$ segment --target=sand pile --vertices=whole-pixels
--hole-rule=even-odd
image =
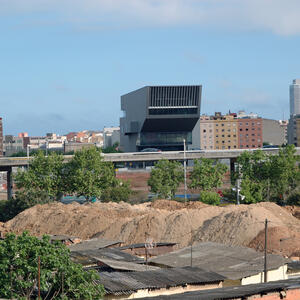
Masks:
[[[267,249],[271,249],[268,252],[284,255],[290,257],[296,256],[299,257],[300,255],[300,233],[292,228],[284,227],[272,227],[268,229],[267,233]],[[248,246],[255,249],[259,251],[264,251],[265,243],[265,232],[263,229],[249,244]]]
[[[264,222],[266,218],[270,221],[269,227],[279,226],[288,227],[291,225],[297,226],[299,229],[300,222],[287,211],[283,208],[273,203],[264,202],[257,204],[233,206],[227,207],[222,213],[215,217],[207,220],[201,227],[196,234],[195,239],[199,241],[211,241],[235,245],[240,245],[247,246],[258,234],[264,227]]]
[[[13,219],[3,225],[4,230],[20,233],[25,229],[36,235],[49,234],[66,234],[85,239],[96,236],[111,239],[122,240],[125,244],[145,242],[146,238],[150,236],[157,242],[177,242],[179,247],[189,246],[192,236],[194,241],[212,241],[236,245],[249,245],[259,234],[264,228],[264,219],[268,218],[270,228],[277,227],[285,228],[289,233],[291,229],[297,231],[300,227],[300,221],[289,212],[273,203],[263,203],[259,204],[222,207],[209,206],[199,202],[182,203],[166,200],[159,200],[152,203],[147,203],[136,205],[131,205],[124,203],[93,203],[84,205],[55,203],[35,206],[21,213]],[[254,242],[253,247],[258,246]]]

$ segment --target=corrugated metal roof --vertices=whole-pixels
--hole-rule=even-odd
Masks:
[[[68,247],[70,250],[71,251],[75,251],[92,250],[105,248],[107,247],[121,243],[121,241],[117,241],[107,240],[100,238],[97,238],[93,239],[87,240],[77,244],[71,245]]]
[[[143,264],[138,264],[133,262],[119,261],[110,259],[93,257],[94,258],[100,262],[111,268],[115,270],[132,271],[139,271],[156,270],[160,269],[159,267],[142,265]]]
[[[135,243],[137,244],[132,244],[120,247],[117,248],[121,250],[130,249],[141,248],[145,248],[145,243]],[[159,243],[155,243],[155,247],[169,246],[173,246],[177,244],[178,243],[164,242],[157,242]]]
[[[105,249],[92,250],[78,251],[74,251],[70,253],[72,260],[85,266],[93,266],[97,265],[100,261],[104,263],[113,268],[113,266],[119,266],[121,270],[143,270],[142,267],[136,266],[134,265],[140,264],[145,262],[144,259],[135,256],[121,251],[113,248],[103,248]]]
[[[263,271],[264,265],[264,253],[258,252],[250,248],[242,247],[232,246],[210,242],[204,242],[193,245],[192,255],[193,259],[193,265],[207,271],[213,271],[233,280],[239,279],[253,275]],[[191,257],[191,251],[190,246],[182,249],[150,259],[148,262],[173,267],[184,267],[190,265]],[[288,262],[289,261],[277,255],[268,254],[268,270],[276,269]]]
[[[105,289],[108,294],[130,293],[141,289],[158,288],[165,288],[185,285],[188,284],[201,284],[224,281],[224,277],[216,273],[204,271],[198,268],[192,268],[189,267],[185,268],[179,268],[161,269],[153,271],[135,272],[104,272],[100,273],[100,283],[103,284]]]
[[[278,292],[291,289],[300,288],[300,279],[290,279],[288,280],[276,281],[265,283],[230,287],[220,288],[208,290],[204,290],[191,292],[187,292],[179,294],[168,295],[154,297],[140,298],[140,300],[144,299],[145,300],[165,300],[169,299],[176,300],[183,300],[181,299],[190,300],[217,300],[236,299],[240,299],[243,297],[248,297],[254,295],[264,294],[274,292]]]

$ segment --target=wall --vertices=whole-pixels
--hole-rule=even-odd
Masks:
[[[234,116],[222,116],[222,117],[215,120],[215,149],[219,150],[226,149],[234,149],[238,148],[238,139],[237,124],[237,120],[232,117]]]
[[[124,113],[124,117],[120,118],[120,145],[121,149],[125,152],[137,152],[136,142],[138,137],[138,133],[140,132],[147,113],[147,103],[148,87],[145,87],[129,93],[125,95],[121,96],[121,109]],[[131,126],[132,122],[138,122],[138,130],[137,132],[131,132]]]
[[[153,297],[163,295],[169,295],[178,294],[186,292],[196,291],[208,289],[221,288],[222,286],[222,282],[217,283],[208,284],[200,285],[188,285],[183,287],[181,286],[168,288],[167,290],[166,288],[160,289],[146,289],[137,291],[137,292],[127,296],[127,295],[116,296],[114,295],[106,295],[105,294],[104,299],[134,299],[146,297]]]
[[[263,142],[266,142],[272,145],[277,145],[281,146],[281,145],[286,143],[286,130],[284,126],[280,124],[281,123],[277,120],[267,119],[262,119],[263,125]]]
[[[288,300],[299,300],[300,298],[300,289],[298,288],[296,289],[278,292],[273,292],[269,293],[266,295],[255,295],[242,299],[249,300],[283,300],[281,299]]]
[[[246,119],[237,119],[238,131],[238,144],[239,142],[238,148],[243,149],[257,148],[262,147],[263,143],[263,128],[262,119],[258,118],[259,119],[254,119],[248,118]]]
[[[287,265],[285,265],[280,267],[277,269],[268,271],[267,276],[268,283],[270,281],[272,281],[287,279],[288,278],[287,273]],[[241,285],[252,284],[259,283],[263,283],[264,281],[264,276],[263,272],[260,272],[259,274],[248,277],[243,278],[241,281]]]

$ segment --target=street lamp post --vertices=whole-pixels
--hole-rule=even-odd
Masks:
[[[187,187],[186,172],[186,143],[185,139],[183,139],[184,149],[184,198],[186,202],[187,200]]]

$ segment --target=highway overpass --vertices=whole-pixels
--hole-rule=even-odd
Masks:
[[[138,162],[157,161],[162,159],[175,160],[184,160],[184,151],[167,151],[165,152],[143,152],[121,153],[116,153],[102,154],[104,158],[104,161],[115,162],[113,163],[130,162]],[[251,149],[247,150],[239,149],[233,149],[231,150],[192,150],[186,151],[186,160],[192,160],[202,158],[202,157],[212,159],[233,159],[238,157],[242,153],[246,151],[256,151],[259,149]],[[16,167],[27,166],[31,158],[23,157],[0,157],[0,171],[7,171],[8,168],[12,167]],[[278,148],[265,148],[267,149],[262,149],[265,153],[272,154],[277,154],[279,150]],[[71,159],[73,155],[65,155],[65,162]],[[298,155],[300,155],[300,146],[296,150]]]
[[[183,161],[184,157],[184,151],[169,151],[167,152],[144,152],[122,153],[114,153],[106,154],[102,153],[104,160],[115,163],[123,163],[152,162],[157,161],[163,159]],[[218,159],[230,159],[231,170],[238,156],[245,151],[256,151],[259,149],[233,149],[231,150],[194,150],[186,151],[186,160],[192,160],[201,158]],[[4,171],[7,172],[7,189],[8,197],[11,197],[12,193],[12,167],[27,167],[32,157],[0,157],[0,171]],[[278,154],[279,148],[266,148],[262,149],[265,153],[273,155]],[[65,160],[66,162],[72,158],[72,155],[65,155]],[[300,156],[300,147],[296,147],[296,154]]]

